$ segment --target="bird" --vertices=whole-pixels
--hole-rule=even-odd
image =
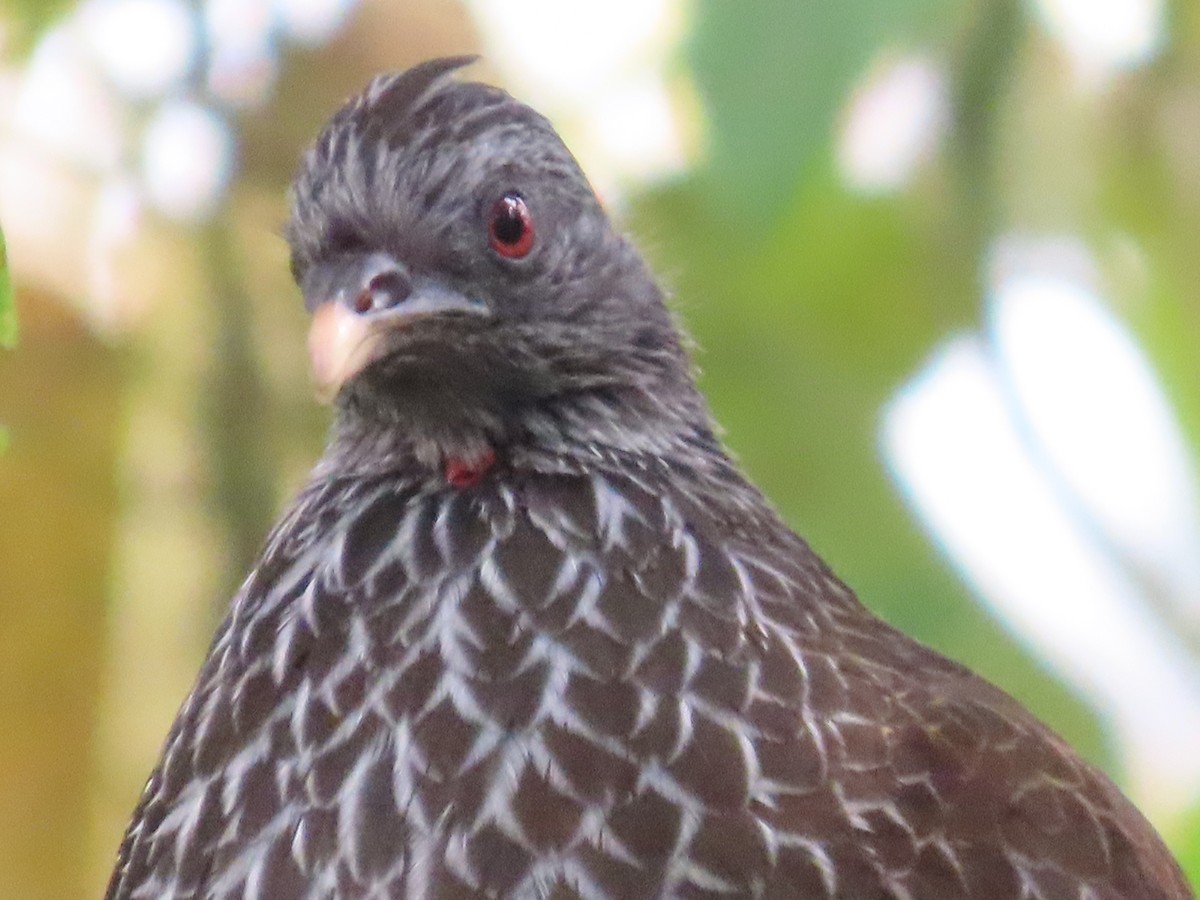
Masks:
[[[452,898],[798,898],[802,900],[1182,900],[1193,895],[1161,837],[1117,787],[1005,692],[879,620],[783,520],[726,450],[696,381],[691,344],[645,259],[613,221],[549,121],[499,88],[461,77],[471,57],[453,57],[378,76],[335,113],[299,162],[286,230],[293,274],[312,316],[308,345],[317,391],[334,406],[327,447],[234,598],[133,814],[106,895],[109,900]]]

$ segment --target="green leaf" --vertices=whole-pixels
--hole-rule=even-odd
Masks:
[[[1190,884],[1195,888],[1200,887],[1200,804],[1186,814],[1167,837],[1173,851],[1177,854],[1178,860]]]
[[[741,232],[760,236],[792,202],[800,181],[829,160],[835,121],[852,88],[876,53],[923,34],[951,3],[947,0],[767,0],[751,5],[710,0],[700,6],[690,48],[690,58],[711,123],[712,140],[708,173],[723,216],[735,216]]]
[[[15,346],[18,331],[13,289],[11,277],[8,269],[6,247],[2,230],[0,230],[0,347],[9,348]]]

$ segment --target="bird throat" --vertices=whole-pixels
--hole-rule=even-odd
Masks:
[[[333,438],[320,468],[343,474],[422,469],[428,477],[457,489],[471,488],[495,469],[499,449],[506,469],[560,470],[614,455],[667,459],[694,452],[697,432],[709,433],[706,411],[694,391],[663,391],[661,395],[641,388],[568,391],[522,402],[448,379],[413,379],[402,383],[364,379],[339,396]]]

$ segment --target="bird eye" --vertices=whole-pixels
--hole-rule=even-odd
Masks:
[[[533,247],[534,237],[534,229],[531,214],[525,201],[518,193],[510,192],[499,198],[493,205],[490,212],[488,230],[490,247],[505,258],[516,259],[525,257]]]

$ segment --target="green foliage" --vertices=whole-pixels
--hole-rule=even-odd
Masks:
[[[954,0],[839,0],[764,0],[752,6],[711,0],[700,6],[690,56],[711,122],[712,146],[706,188],[723,213],[734,217],[737,227],[758,236],[783,213],[801,180],[828,157],[830,131],[852,85],[885,41],[893,45],[924,33],[932,20],[944,18]]]
[[[1190,883],[1194,886],[1200,886],[1200,805],[1196,805],[1183,820],[1176,830],[1177,838],[1172,842],[1177,853],[1181,865]]]
[[[11,29],[6,41],[8,50],[23,54],[31,48],[36,38],[65,12],[75,5],[71,0],[0,0],[0,16]]]

